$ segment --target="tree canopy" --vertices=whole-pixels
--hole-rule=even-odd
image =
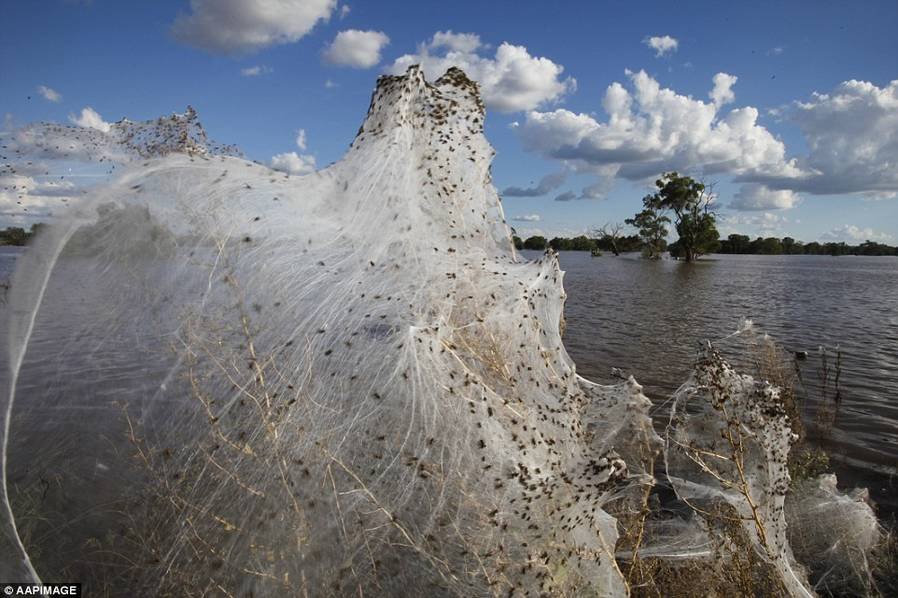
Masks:
[[[674,216],[674,223],[679,239],[671,248],[671,254],[677,257],[682,257],[688,262],[696,260],[699,256],[714,252],[718,246],[719,233],[716,228],[716,218],[711,208],[714,191],[703,183],[686,176],[680,176],[676,171],[663,174],[655,183],[658,190],[655,194],[647,196],[643,199],[644,209],[640,214],[650,210],[660,213],[671,211]]]
[[[644,250],[647,257],[654,259],[660,258],[667,246],[666,237],[668,233],[667,225],[671,220],[649,201],[652,196],[646,196],[644,200],[645,208],[633,217],[625,220],[626,223],[636,228],[644,244]]]
[[[38,232],[44,224],[40,223],[32,224],[31,231],[26,231],[24,228],[11,226],[3,230],[0,230],[0,246],[22,246],[26,244],[32,236]]]

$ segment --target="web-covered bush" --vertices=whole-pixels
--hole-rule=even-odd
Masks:
[[[10,375],[4,442],[7,520],[6,577],[77,578],[96,591],[134,595],[625,595],[635,587],[621,568],[639,557],[706,564],[736,551],[718,523],[734,520],[745,547],[767,566],[774,586],[799,596],[811,591],[791,553],[782,503],[790,485],[785,465],[791,434],[772,387],[738,374],[711,350],[675,400],[664,468],[655,463],[662,445],[649,418],[650,403],[633,378],[607,387],[580,378],[562,343],[563,273],[553,252],[532,263],[516,255],[489,172],[493,151],[483,136],[484,108],[475,85],[457,68],[430,84],[414,66],[406,75],[380,78],[366,119],[344,160],[314,174],[295,178],[207,146],[193,115],[88,135],[58,127],[29,131],[32,137],[74,135],[98,156],[133,157],[123,173],[46,231],[22,258],[12,285],[8,313]],[[688,510],[669,518],[654,486],[667,478]],[[725,456],[712,467],[710,451]],[[686,407],[702,399],[698,415]]]

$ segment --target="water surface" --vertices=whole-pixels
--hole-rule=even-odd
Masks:
[[[898,504],[898,285],[898,257],[765,256],[712,256],[692,265],[669,260],[649,261],[635,255],[592,257],[586,252],[563,252],[560,257],[567,297],[565,344],[581,375],[599,382],[614,382],[611,369],[615,367],[635,376],[656,404],[655,416],[660,423],[666,420],[665,399],[688,377],[700,343],[706,339],[719,339],[735,332],[742,318],[750,318],[756,326],[792,352],[808,351],[808,359],[797,364],[808,389],[804,410],[807,421],[814,419],[821,369],[818,347],[827,347],[833,367],[835,347],[841,351],[840,393],[842,398],[832,430],[818,440],[830,451],[840,475],[871,486],[873,494]],[[6,283],[23,248],[0,247],[0,282]],[[26,377],[39,386],[27,390],[39,394],[61,374],[53,371],[32,372]],[[106,345],[102,355],[91,353],[94,364],[123,354]],[[35,338],[34,355],[51,346],[53,338]],[[540,252],[524,251],[524,258],[539,258]],[[45,369],[55,361],[38,360]],[[125,376],[130,369],[119,363]]]
[[[822,366],[817,353],[820,346],[828,347],[830,368],[834,365],[834,351],[837,346],[842,352],[840,387],[842,397],[833,428],[823,440],[842,470],[864,481],[865,469],[884,473],[888,481],[878,480],[876,492],[898,494],[894,479],[898,462],[898,257],[715,255],[692,264],[669,260],[647,261],[636,255],[591,257],[587,252],[563,252],[560,257],[567,297],[565,345],[582,376],[601,382],[612,382],[611,367],[618,367],[635,376],[658,405],[687,378],[701,340],[719,339],[735,331],[744,317],[791,351],[808,351],[808,358],[798,364],[809,389],[805,417],[813,420]],[[523,251],[524,257],[537,258],[540,252]],[[667,410],[658,408],[655,416],[665,418]]]

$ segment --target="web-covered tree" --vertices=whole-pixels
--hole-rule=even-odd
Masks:
[[[671,248],[676,257],[683,257],[688,263],[696,260],[699,256],[713,252],[719,246],[719,234],[716,228],[716,217],[711,207],[713,199],[713,188],[686,176],[680,176],[676,171],[665,173],[655,184],[659,191],[643,199],[644,206],[648,209],[673,212],[675,228],[679,236],[678,240]]]

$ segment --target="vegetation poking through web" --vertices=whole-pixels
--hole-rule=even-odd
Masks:
[[[720,593],[806,596],[821,579],[827,587],[869,588],[869,559],[879,539],[879,526],[862,492],[845,493],[827,476],[790,479],[789,453],[800,434],[794,379],[770,347],[742,375],[715,345],[706,346],[691,378],[674,394],[664,441],[652,427],[649,400],[633,377],[606,387],[581,378],[563,346],[563,273],[553,250],[531,263],[518,259],[488,170],[492,151],[482,134],[485,112],[475,84],[456,68],[431,83],[414,67],[406,75],[381,77],[364,124],[345,159],[318,173],[292,178],[239,158],[200,151],[204,138],[190,134],[195,117],[157,127],[160,134],[129,130],[125,142],[149,149],[118,181],[98,191],[82,211],[37,237],[10,292],[12,353],[30,366],[33,327],[47,326],[46,312],[70,326],[70,335],[50,343],[55,375],[47,384],[25,366],[20,389],[39,388],[16,406],[9,497],[24,549],[43,576],[83,580],[91,592],[164,595],[491,596],[669,595],[713,588]],[[55,444],[34,446],[21,423],[38,423]],[[814,522],[822,510],[843,525],[826,529]],[[121,151],[121,139],[95,138]],[[112,427],[106,406],[117,403]],[[68,388],[90,389],[84,399]]]

